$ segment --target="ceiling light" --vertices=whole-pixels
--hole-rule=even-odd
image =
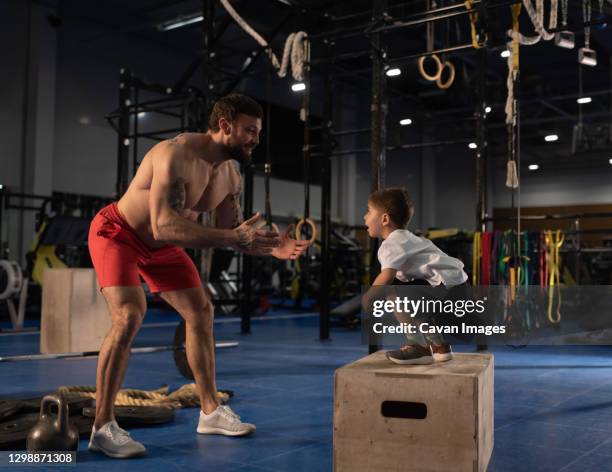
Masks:
[[[529,170],[537,170],[539,169],[539,165],[536,164],[532,164],[528,166]]]
[[[577,99],[577,103],[582,104],[587,104],[592,102],[592,101],[591,97],[582,97]]]
[[[477,148],[477,144],[473,142],[470,142],[468,145],[469,148],[471,149],[475,149]]]
[[[609,162],[612,166],[612,159],[609,159]],[[1,185],[0,187],[1,189]]]
[[[558,140],[559,139],[558,135],[554,134],[550,134],[552,135],[548,135],[544,138],[546,142],[554,142]]]
[[[485,109],[485,111],[487,114],[491,112],[492,110],[493,109],[489,106],[488,105]]]
[[[199,13],[186,16],[180,16],[172,20],[161,23],[156,27],[160,31],[167,31],[175,29],[203,21],[204,17]]]
[[[410,118],[406,118],[399,121],[400,125],[404,126],[409,125],[413,122],[412,121]]]
[[[386,75],[390,77],[397,76],[401,75],[401,70],[398,68],[391,68],[386,71]]]
[[[506,49],[507,50],[502,51],[500,55],[501,55],[502,58],[508,58],[510,55],[510,51]]]
[[[295,92],[297,92],[302,91],[306,89],[306,85],[304,83],[300,82],[299,83],[295,83],[291,85],[291,89]]]
[[[146,116],[146,112],[143,111],[138,113],[138,118],[142,118]]]

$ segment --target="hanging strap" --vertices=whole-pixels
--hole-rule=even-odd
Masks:
[[[564,240],[564,235],[560,229],[555,231],[549,231],[545,232],[547,251],[547,265],[549,268],[549,295],[547,315],[550,322],[555,324],[560,322],[561,318],[561,293],[559,285],[560,281],[560,259],[559,252]],[[556,293],[556,310],[553,310],[555,303],[555,291]]]
[[[466,9],[469,13],[470,26],[471,34],[472,46],[477,49],[481,48],[481,45],[479,44],[477,30],[477,23],[479,15],[473,8],[474,0],[465,0],[464,4],[465,4]]]
[[[481,249],[481,285],[491,285],[491,254],[492,232],[482,232]]]
[[[481,237],[482,233],[478,232],[475,232],[473,238],[473,245],[472,250],[473,254],[472,263],[472,285],[476,286],[480,284],[480,277],[481,241]]]

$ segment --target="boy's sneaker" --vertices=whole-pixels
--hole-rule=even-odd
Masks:
[[[388,351],[386,354],[387,359],[397,364],[410,365],[415,365],[432,364],[434,360],[430,346],[412,345],[407,345],[400,348],[400,349]]]
[[[452,350],[450,344],[446,343],[440,344],[432,344],[430,345],[433,355],[434,360],[437,362],[442,362],[451,360],[453,357]]]
[[[256,429],[255,425],[241,422],[240,418],[228,405],[219,405],[215,411],[208,415],[200,411],[200,415],[197,432],[201,434],[217,434],[229,436],[242,436],[254,432]]]
[[[116,421],[111,421],[102,426],[99,430],[93,429],[88,447],[89,451],[102,452],[108,456],[114,458],[127,458],[144,455],[147,452],[145,446],[131,438],[128,432],[119,427]]]

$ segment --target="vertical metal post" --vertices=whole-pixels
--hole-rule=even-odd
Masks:
[[[371,191],[374,192],[384,187],[385,183],[386,153],[386,128],[387,102],[386,77],[384,71],[384,58],[386,54],[384,44],[383,33],[379,32],[372,35],[371,39],[372,81],[371,126]],[[370,282],[374,280],[379,271],[379,266],[377,258],[378,241],[371,238],[370,243],[371,250],[370,259]],[[386,14],[387,0],[372,0],[372,20],[376,21],[380,19]],[[369,345],[369,353],[377,352],[381,347],[377,342]]]
[[[5,199],[4,195],[5,191],[3,187],[0,184],[0,259],[4,259],[8,258],[8,237],[6,243],[3,238],[3,223],[4,211]]]
[[[310,73],[310,50],[306,52],[307,61],[304,66],[304,81],[305,87],[302,106],[301,115],[304,125],[304,132],[302,152],[304,180],[304,211],[303,220],[310,218],[310,182],[311,178],[310,171],[310,121],[311,123],[310,112],[311,80]],[[301,303],[308,290],[309,265],[310,250],[308,249],[300,261],[300,288],[298,298],[296,301],[296,306],[301,307]]]
[[[134,95],[133,97],[134,101],[131,116],[133,120],[133,126],[132,151],[132,176],[135,175],[139,165],[138,160],[138,136],[139,122],[138,124],[139,116],[139,90],[137,86],[134,90]]]
[[[487,191],[487,178],[486,171],[487,149],[488,146],[486,132],[486,48],[483,48],[478,51],[478,72],[477,95],[475,111],[477,148],[476,151],[476,191],[477,195],[476,216],[476,227],[477,231],[486,231]]]
[[[321,217],[321,265],[319,301],[320,305],[319,334],[321,340],[329,339],[330,331],[330,287],[331,283],[330,242],[331,220],[331,166],[332,138],[331,133],[333,125],[332,106],[332,84],[329,72],[326,68],[325,75],[325,92],[322,122],[322,182]]]
[[[487,191],[487,181],[486,177],[488,144],[486,133],[486,70],[487,49],[484,47],[478,51],[478,75],[476,104],[475,108],[477,149],[476,152],[476,190],[477,194],[476,217],[476,223],[477,231],[486,231]],[[483,0],[480,6],[480,20],[479,37],[484,39],[486,34],[485,27],[485,19],[486,11]],[[487,349],[487,345],[481,344],[476,347],[476,351],[483,351]]]
[[[252,294],[252,287],[253,265],[251,256],[242,254],[242,259],[241,290],[242,296],[241,319],[241,334],[250,334],[251,330]],[[253,167],[249,162],[243,165],[244,177],[244,219],[251,218],[253,211],[254,175]]]
[[[129,151],[130,141],[129,137],[130,129],[130,118],[129,109],[132,85],[131,74],[129,70],[125,68],[121,68],[120,73],[119,96],[118,142],[117,180],[116,187],[116,197],[120,198],[126,190],[128,183]]]
[[[202,23],[202,91],[205,97],[205,108],[204,113],[207,115],[211,110],[214,99],[213,95],[214,79],[212,72],[212,64],[215,56],[214,47],[214,0],[203,0],[203,13],[204,19]]]

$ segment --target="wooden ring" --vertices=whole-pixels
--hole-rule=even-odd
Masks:
[[[309,218],[305,219],[302,219],[296,224],[295,233],[296,240],[301,241],[301,231],[304,224],[307,224],[311,227],[312,235],[309,241],[311,245],[316,239],[317,233],[317,229],[315,224],[313,220]]]
[[[445,61],[439,76],[436,81],[438,88],[445,90],[449,88],[453,84],[455,77],[455,68],[451,61]],[[446,82],[442,82],[442,71],[447,68],[449,69],[449,77]]]
[[[440,78],[442,71],[443,67],[442,63],[437,55],[434,54],[429,56],[421,56],[418,60],[418,68],[420,73],[422,77],[429,81],[436,81]],[[424,64],[427,58],[431,58],[435,62],[436,66],[436,75],[430,75],[425,71]]]
[[[264,221],[263,221],[254,226],[258,230],[264,228],[268,224]],[[278,233],[280,232],[278,227],[275,223],[271,223],[270,228],[271,226],[271,230],[276,232]]]

